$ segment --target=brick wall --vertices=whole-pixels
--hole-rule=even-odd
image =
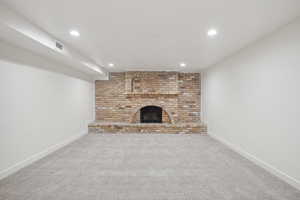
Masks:
[[[96,120],[111,122],[121,122],[134,123],[138,122],[139,111],[143,106],[153,105],[162,107],[164,112],[163,121],[166,123],[177,123],[200,122],[200,73],[194,73],[162,72],[122,72],[118,73],[110,73],[110,80],[100,80],[96,81]]]

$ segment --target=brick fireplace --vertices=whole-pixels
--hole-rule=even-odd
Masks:
[[[162,133],[206,133],[206,126],[201,123],[200,116],[200,97],[201,93],[200,88],[200,73],[162,72],[119,72],[117,73],[111,73],[109,80],[98,80],[95,84],[96,97],[95,101],[96,109],[96,122],[89,124],[89,132],[104,133],[125,133],[129,132]]]

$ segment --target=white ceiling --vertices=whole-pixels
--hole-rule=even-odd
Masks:
[[[215,63],[230,55],[254,41],[270,33],[300,15],[300,0],[294,0],[89,0],[85,1],[81,0],[0,0],[38,26],[55,37],[72,46],[98,63],[107,67],[108,71],[145,70],[173,70],[198,71]],[[209,28],[215,28],[219,31],[219,35],[213,39],[207,37],[206,33]],[[74,38],[69,35],[70,29],[77,29],[82,35],[78,38]],[[186,62],[188,66],[184,69],[179,67],[179,62]],[[114,63],[116,67],[110,68],[106,66],[110,62]]]

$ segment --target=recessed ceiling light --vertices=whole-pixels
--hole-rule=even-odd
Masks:
[[[80,36],[80,33],[76,30],[71,30],[70,33],[71,36],[78,37]]]
[[[114,64],[113,63],[109,63],[108,66],[110,67],[114,67]]]
[[[182,63],[184,62],[180,63],[180,67],[186,67],[186,63]]]
[[[219,32],[215,29],[209,29],[207,33],[207,34],[209,37],[213,37],[217,35],[218,33]]]

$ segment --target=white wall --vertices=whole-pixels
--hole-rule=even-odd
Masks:
[[[74,72],[68,71],[66,67],[44,59],[31,53],[2,42],[0,42],[0,178],[9,174],[69,142],[87,133],[87,123],[94,119],[94,83],[83,80],[84,76],[76,78],[82,76]]]
[[[300,19],[298,19],[282,29],[246,48],[216,65],[208,69],[203,73],[204,109],[204,119],[207,123],[209,127],[209,133],[229,145],[236,150],[287,181],[300,189],[300,85]]]

